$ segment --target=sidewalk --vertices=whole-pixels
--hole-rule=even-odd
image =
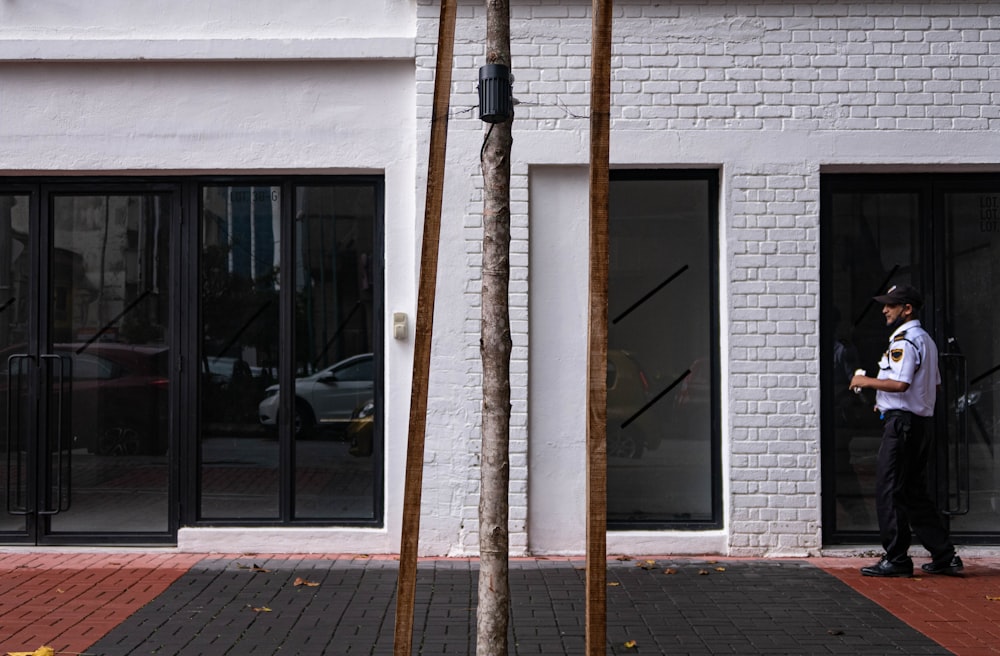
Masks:
[[[49,646],[59,654],[125,655],[322,654],[392,654],[397,562],[391,558],[302,555],[209,555],[166,553],[33,553],[0,553],[0,654]],[[1000,559],[967,560],[966,576],[882,580],[861,577],[857,569],[871,559],[841,558],[762,560],[653,557],[608,561],[608,654],[1000,654]],[[584,576],[582,560],[517,559],[511,562],[512,620],[510,654],[578,655],[584,652]],[[415,620],[414,654],[471,654],[475,653],[476,560],[434,559],[419,563]]]

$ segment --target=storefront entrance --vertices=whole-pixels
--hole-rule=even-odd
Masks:
[[[171,227],[177,212],[177,193],[170,187],[147,187],[140,193],[119,191],[112,187],[64,185],[58,188],[30,187],[0,195],[0,346],[2,350],[0,450],[3,460],[0,470],[0,532],[4,542],[38,544],[93,542],[158,542],[170,537],[168,464],[171,444],[170,399],[173,331],[171,323]]]
[[[0,544],[172,544],[185,526],[380,526],[382,522],[381,335],[382,180],[379,176],[243,177],[0,180]]]
[[[1000,307],[995,300],[1000,274],[1000,176],[992,175],[825,175],[822,180],[823,312],[823,416],[824,542],[853,543],[878,541],[874,508],[874,468],[882,424],[872,411],[873,397],[849,393],[846,380],[856,367],[873,373],[889,334],[873,296],[896,283],[914,284],[924,290],[927,302],[920,319],[939,345],[943,383],[936,409],[937,452],[932,465],[931,480],[941,507],[948,515],[957,543],[997,544],[1000,540],[1000,460],[996,436],[1000,425]]]

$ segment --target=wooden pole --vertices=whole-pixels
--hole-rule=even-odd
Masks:
[[[586,622],[586,655],[591,656],[605,656],[607,649],[606,549],[607,511],[607,446],[606,442],[608,262],[608,210],[612,10],[613,0],[593,0],[590,123],[590,269],[588,370],[589,374],[587,449],[588,482],[587,487]]]
[[[446,144],[455,34],[456,0],[441,0],[439,30],[431,125],[423,233],[414,337],[414,351],[404,492],[394,642],[394,656],[411,656],[417,567],[428,388],[444,181]]]

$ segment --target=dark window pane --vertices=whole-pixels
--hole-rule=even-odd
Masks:
[[[276,405],[268,422],[260,417],[260,403],[272,395],[279,355],[278,285],[280,220],[280,186],[221,186],[204,186],[201,196],[201,249],[200,253],[201,327],[200,379],[201,413],[199,444],[201,452],[200,485],[202,518],[278,519],[279,515],[279,447],[275,437]]]
[[[381,464],[380,458],[373,457],[375,397],[373,322],[373,270],[376,199],[375,187],[365,184],[297,186],[295,198],[296,216],[296,313],[295,317],[298,429],[301,438],[296,443],[294,473],[295,497],[294,517],[298,519],[371,519],[375,517],[374,473]]]
[[[608,369],[608,520],[613,524],[713,522],[714,518],[714,454],[719,437],[713,432],[714,403],[713,378],[715,350],[712,306],[717,296],[712,286],[712,216],[711,185],[707,179],[670,179],[665,175],[663,179],[615,179],[611,181],[609,204],[610,243]]]

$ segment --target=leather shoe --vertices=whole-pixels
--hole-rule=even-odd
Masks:
[[[924,563],[920,568],[925,572],[931,574],[938,574],[954,576],[960,576],[964,568],[964,564],[959,556],[954,555],[946,561]]]
[[[913,565],[912,561],[908,559],[901,562],[891,562],[883,557],[879,562],[874,565],[868,566],[861,568],[861,572],[864,576],[881,577],[911,577],[913,574]]]

